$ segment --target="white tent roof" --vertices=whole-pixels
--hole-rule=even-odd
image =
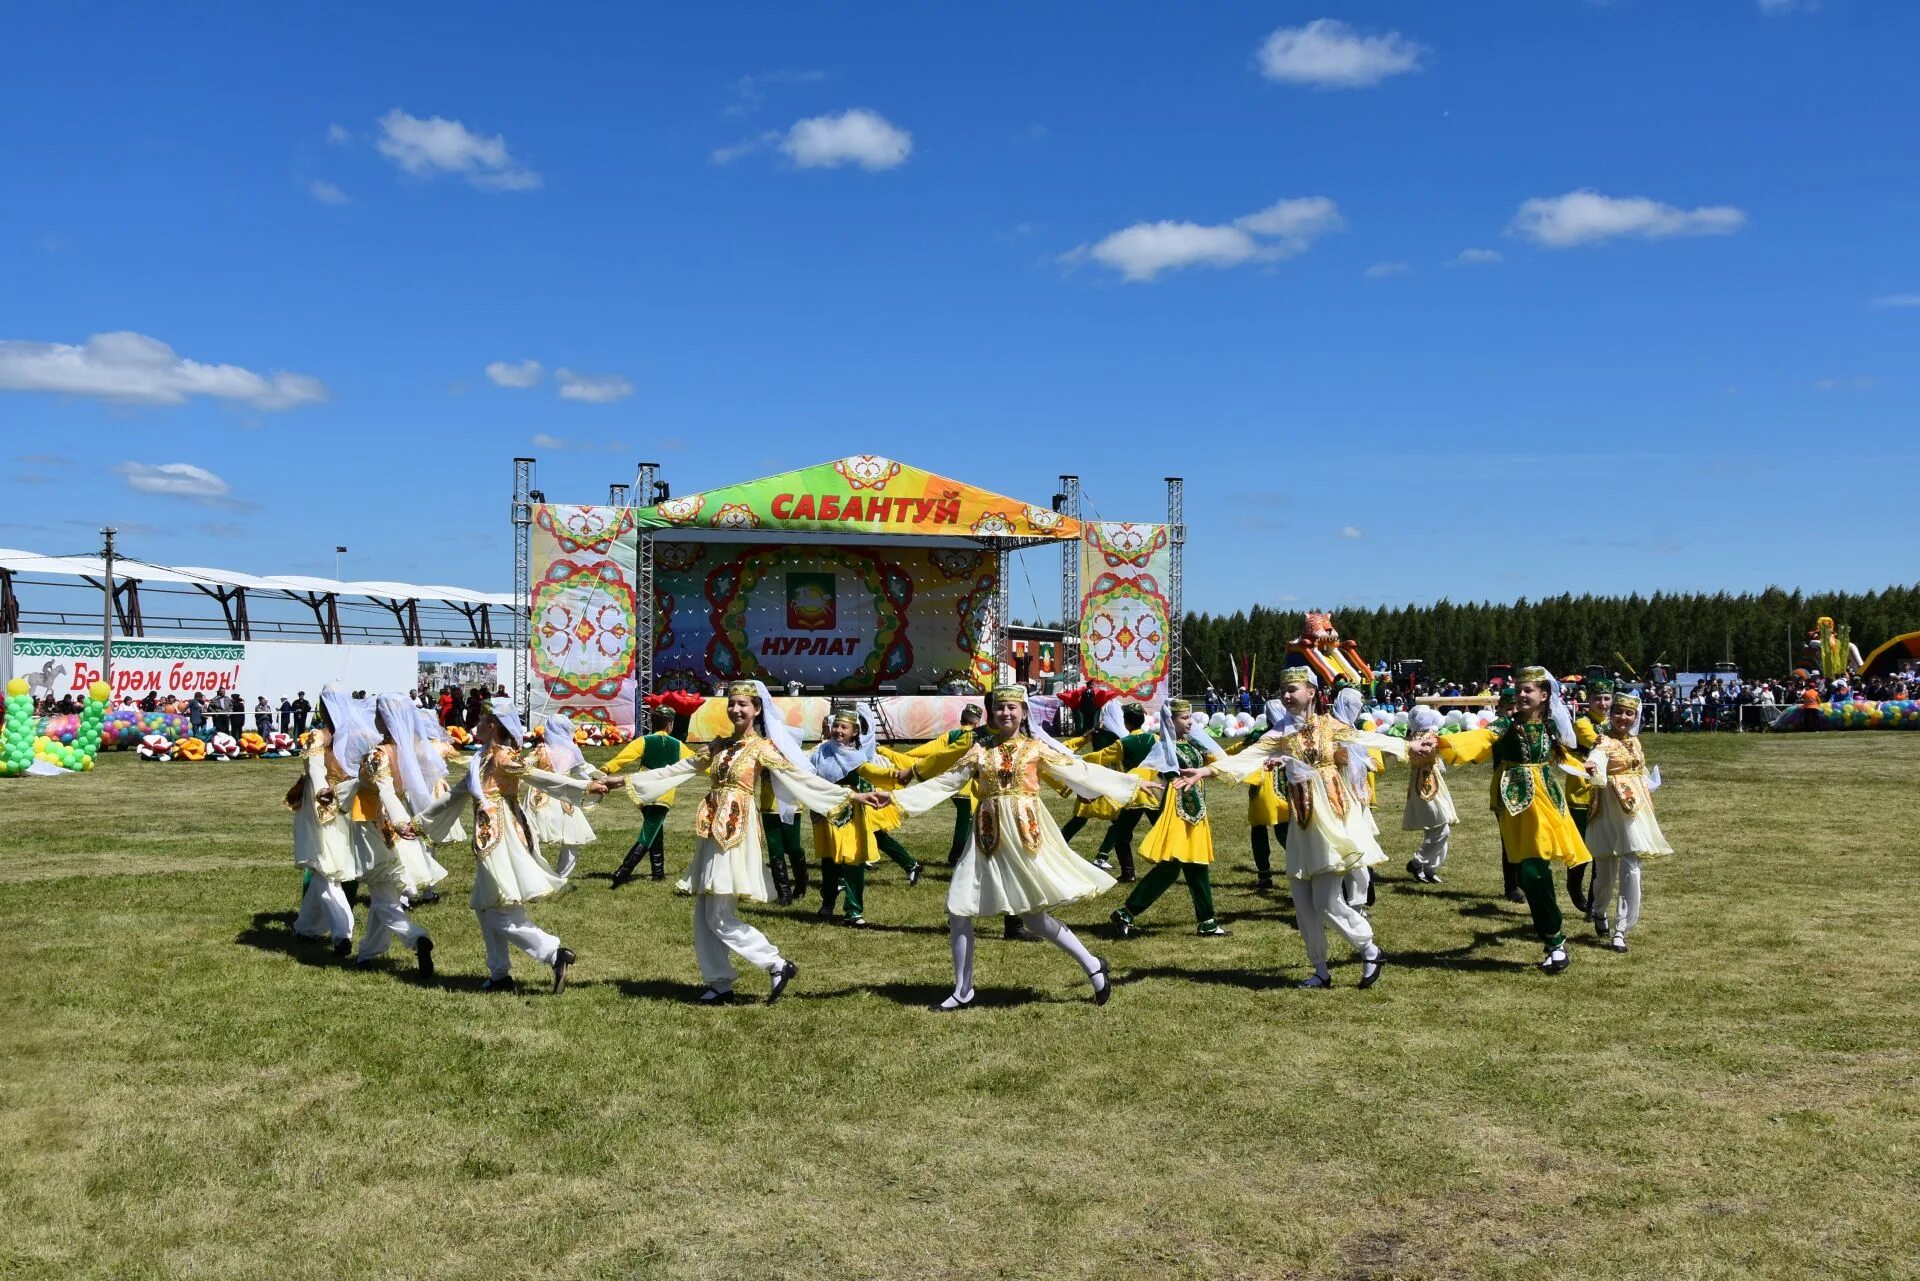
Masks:
[[[236,571],[203,567],[161,567],[130,559],[115,559],[116,578],[225,587],[243,587],[254,590],[367,597],[379,600],[513,606],[512,593],[489,593],[444,586],[425,586],[383,581],[355,582],[305,576],[258,576]],[[101,557],[51,557],[25,551],[0,548],[0,567],[18,574],[99,578],[105,574]]]

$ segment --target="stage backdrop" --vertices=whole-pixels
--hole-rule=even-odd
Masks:
[[[1167,592],[1171,563],[1171,545],[1167,525],[1102,521],[1083,526],[1081,574],[1081,650],[1087,682],[1114,690],[1123,697],[1155,706],[1165,697],[1173,636]]]
[[[791,681],[837,693],[865,693],[888,685],[904,696],[968,679],[987,658],[980,652],[997,578],[997,557],[981,549],[892,548],[880,542],[864,546],[790,545],[670,541],[663,536],[655,540],[656,607],[655,688],[709,691],[713,679],[759,678],[777,691]]]
[[[578,720],[594,720],[632,731],[634,719],[637,613],[633,582],[637,546],[631,508],[545,504],[534,506],[531,545],[531,711],[536,718],[558,709]]]

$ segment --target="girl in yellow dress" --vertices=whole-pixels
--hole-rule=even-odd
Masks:
[[[1199,937],[1227,937],[1230,933],[1215,917],[1210,871],[1214,858],[1214,844],[1202,787],[1168,787],[1163,796],[1158,818],[1142,844],[1139,856],[1154,865],[1110,918],[1118,936],[1125,939],[1137,933],[1136,920],[1177,880],[1184,876],[1194,908]],[[1145,765],[1169,783],[1225,754],[1208,734],[1195,725],[1192,706],[1184,699],[1173,699],[1162,705],[1160,740]]]
[[[953,992],[933,1009],[941,1013],[962,1010],[974,1005],[974,916],[1012,913],[1020,917],[1026,930],[1069,953],[1090,978],[1096,1004],[1105,1004],[1113,992],[1107,963],[1094,957],[1066,926],[1049,914],[1054,907],[1096,896],[1113,887],[1115,880],[1078,857],[1065,842],[1040,796],[1042,780],[1065,787],[1084,798],[1103,796],[1123,805],[1148,783],[1080,760],[1029,720],[1025,689],[999,685],[989,695],[990,731],[980,734],[960,762],[941,776],[893,792],[892,800],[908,818],[926,812],[974,782],[980,799],[969,843],[953,873],[947,904],[955,983]]]
[[[844,897],[844,923],[855,928],[865,927],[864,894],[867,867],[889,854],[888,845],[905,854],[891,834],[901,823],[899,811],[889,806],[874,808],[847,806],[829,816],[813,815],[812,834],[821,877],[821,917],[831,918],[836,898]],[[827,782],[845,785],[860,793],[872,792],[877,786],[890,789],[914,778],[912,765],[897,765],[880,758],[874,730],[862,712],[845,707],[830,716],[827,739],[808,757],[812,770]],[[918,883],[920,866],[908,856],[909,887]]]
[[[770,902],[778,895],[768,863],[762,811],[755,800],[764,781],[777,803],[828,816],[850,802],[870,806],[884,804],[884,794],[861,794],[818,778],[764,685],[757,681],[737,681],[727,685],[727,714],[733,733],[703,746],[693,757],[664,767],[627,775],[627,792],[636,805],[647,806],[699,774],[710,779],[710,790],[702,800],[695,821],[696,844],[689,879],[694,901],[693,945],[706,987],[699,999],[704,1005],[730,1003],[737,975],[730,954],[770,974],[769,1005],[777,1000],[798,972],[797,964],[783,957],[763,933],[738,918],[737,901]]]
[[[1565,783],[1570,774],[1586,775],[1583,767],[1573,764],[1577,743],[1570,713],[1560,697],[1558,683],[1543,666],[1526,666],[1515,675],[1515,718],[1502,730],[1468,730],[1437,740],[1440,758],[1450,764],[1468,764],[1491,758],[1494,771],[1495,808],[1506,861],[1513,866],[1546,954],[1539,966],[1545,973],[1558,974],[1570,964],[1552,864],[1570,867],[1589,863],[1591,857],[1569,811]]]

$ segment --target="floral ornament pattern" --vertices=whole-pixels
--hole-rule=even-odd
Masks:
[[[717,529],[740,530],[758,529],[762,522],[747,503],[728,503],[721,506],[710,519],[710,526]]]
[[[532,653],[534,669],[549,696],[555,699],[583,697],[608,699],[617,694],[620,684],[631,676],[637,647],[637,611],[632,587],[614,563],[580,564],[564,558],[551,562],[544,577],[532,589]]]
[[[1087,525],[1087,543],[1099,552],[1105,567],[1115,569],[1123,567],[1145,570],[1154,554],[1168,546],[1167,526],[1124,522],[1101,522]]]
[[[561,550],[568,553],[589,552],[604,556],[609,554],[617,540],[636,529],[631,508],[544,504],[534,508],[535,523],[541,530],[552,535]]]
[[[833,470],[847,481],[850,488],[856,491],[871,489],[876,492],[884,492],[887,482],[901,473],[901,464],[879,456],[864,455],[847,457],[833,463]]]
[[[1029,525],[1036,531],[1042,533],[1051,533],[1060,527],[1065,518],[1062,513],[1029,505],[1023,511]]]
[[[1016,531],[1016,526],[1010,517],[1002,513],[989,511],[984,513],[972,523],[969,532],[976,537],[992,537],[1013,536]]]
[[[686,498],[665,500],[657,505],[657,511],[663,519],[676,526],[689,524],[697,518],[705,503],[705,494],[696,494]]]
[[[1167,526],[1126,522],[1103,522],[1084,525],[1082,541],[1081,659],[1089,685],[1150,703],[1165,695],[1176,631],[1165,589],[1173,564]]]

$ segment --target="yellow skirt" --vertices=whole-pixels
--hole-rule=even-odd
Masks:
[[[1518,863],[1530,858],[1541,858],[1571,867],[1591,862],[1591,856],[1572,818],[1547,796],[1543,779],[1536,773],[1534,799],[1529,807],[1517,815],[1510,814],[1503,804],[1496,807],[1497,819],[1508,862]]]
[[[812,818],[814,854],[817,861],[848,865],[879,862],[881,854],[873,836],[876,832],[898,829],[903,824],[898,807],[890,805],[876,809],[854,806],[851,820],[839,826],[818,815]]]
[[[1197,864],[1211,864],[1214,860],[1214,850],[1209,820],[1204,819],[1194,824],[1180,817],[1174,805],[1170,802],[1162,810],[1138,851],[1141,858],[1154,862],[1168,861]]]
[[[1287,824],[1291,817],[1290,803],[1276,788],[1276,771],[1263,769],[1261,780],[1248,788],[1248,823],[1250,827],[1267,827]]]

